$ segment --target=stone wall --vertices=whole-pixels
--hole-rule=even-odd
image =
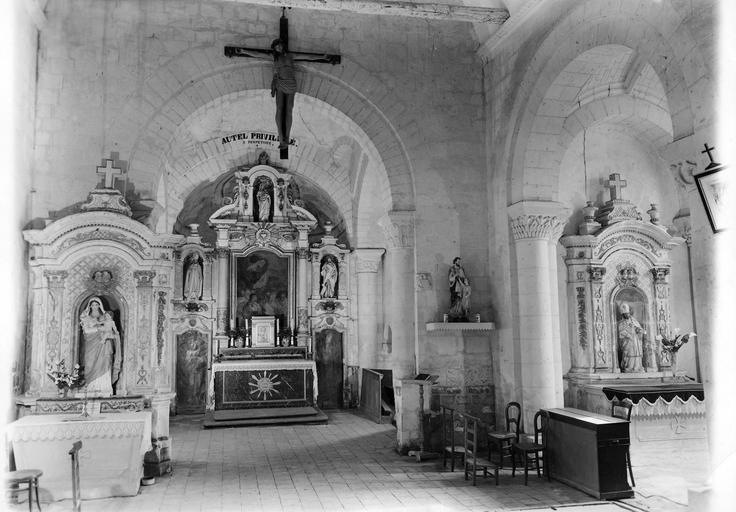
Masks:
[[[673,173],[673,167],[691,161],[698,170],[708,164],[701,154],[702,144],[713,136],[714,108],[713,64],[715,60],[715,3],[707,0],[690,4],[625,0],[614,4],[604,1],[577,2],[569,1],[541,3],[509,20],[480,50],[486,62],[485,79],[489,178],[488,195],[492,227],[488,243],[491,261],[511,271],[492,282],[500,284],[494,293],[498,342],[493,344],[497,372],[496,416],[521,386],[518,327],[512,320],[519,317],[516,257],[509,235],[506,206],[524,200],[560,201],[574,211],[584,198],[595,201],[601,189],[600,178],[611,172],[620,172],[636,189],[633,197],[643,214],[650,207],[644,196],[653,195],[664,204],[663,224],[674,225],[673,217],[691,210],[694,239],[700,232],[706,245],[699,257],[693,250],[696,311],[703,307],[703,313],[693,320],[693,300],[687,293],[677,293],[678,328],[685,329],[695,326],[707,336],[710,328],[703,326],[712,307],[697,283],[708,279],[710,246],[701,207],[692,195],[692,183],[680,183]],[[686,288],[690,281],[685,247],[673,259],[673,287]],[[563,276],[558,257],[557,293],[544,300],[561,304]],[[567,351],[566,308],[560,307],[562,350]],[[619,82],[612,78],[625,62],[630,72]],[[571,216],[565,231],[576,224],[576,216]],[[583,97],[576,96],[583,86],[589,88]],[[617,162],[627,169],[613,168]]]

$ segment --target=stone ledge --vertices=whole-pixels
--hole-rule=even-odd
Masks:
[[[433,323],[426,323],[426,329],[428,332],[439,331],[491,331],[495,329],[495,324],[492,322],[435,322]]]

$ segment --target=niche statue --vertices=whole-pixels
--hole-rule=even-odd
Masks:
[[[640,324],[632,315],[630,306],[626,303],[622,303],[619,308],[621,318],[618,322],[617,326],[619,347],[621,355],[620,366],[621,371],[625,373],[633,373],[645,371],[642,366],[643,346],[642,342],[643,330]]]
[[[448,274],[450,293],[450,305],[449,320],[457,322],[464,322],[468,321],[469,313],[469,300],[471,293],[471,287],[461,263],[461,257],[455,257]]]
[[[121,367],[121,347],[120,336],[110,312],[105,312],[101,299],[97,297],[92,297],[80,316],[84,345],[84,374],[87,391],[92,394],[98,394],[102,396],[113,396],[113,385],[118,381]]]
[[[188,258],[189,262],[186,272],[184,290],[184,298],[189,301],[198,301],[202,295],[203,274],[199,256],[195,253]]]
[[[337,266],[333,260],[334,259],[327,257],[321,267],[322,284],[320,294],[320,298],[336,298],[336,285],[339,272]]]

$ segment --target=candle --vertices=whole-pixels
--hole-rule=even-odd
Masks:
[[[280,346],[279,339],[279,320],[277,317],[276,322],[276,346]]]
[[[233,330],[235,329],[235,320],[236,319],[232,318],[230,320],[230,329]]]
[[[245,322],[245,330],[248,331],[249,327],[249,321],[246,317]]]

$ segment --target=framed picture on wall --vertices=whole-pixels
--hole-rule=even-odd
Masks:
[[[234,255],[232,260],[231,303],[231,309],[237,328],[244,328],[246,319],[268,316],[278,319],[280,325],[284,327],[289,325],[289,320],[293,315],[294,281],[293,254],[283,254],[264,249],[257,249],[241,255]],[[257,338],[254,329],[251,333],[254,344]]]
[[[725,207],[726,187],[726,180],[725,167],[722,166],[711,170],[708,170],[695,176],[695,180],[709,220],[714,233],[720,232],[727,228],[727,219]]]

